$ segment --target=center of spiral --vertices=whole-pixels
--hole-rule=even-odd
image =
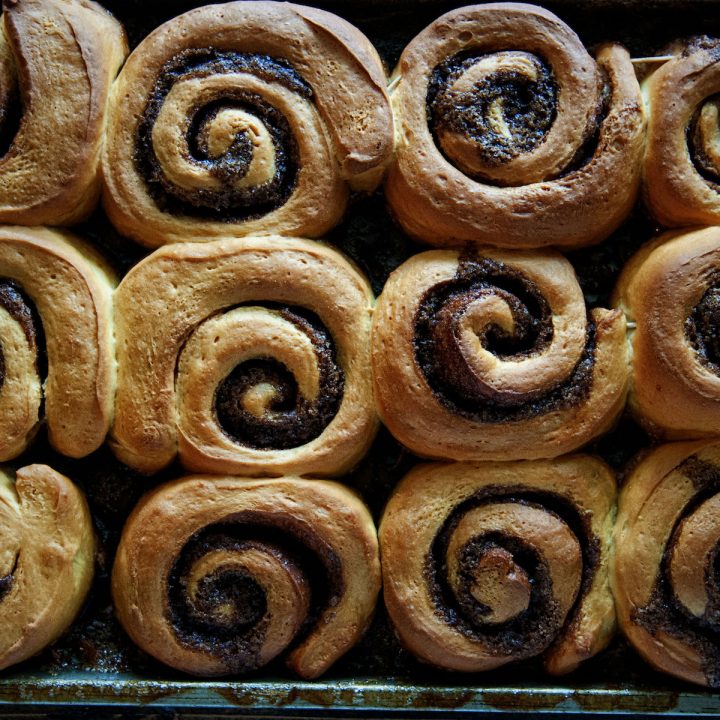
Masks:
[[[294,189],[298,170],[298,147],[287,118],[275,103],[267,99],[276,96],[267,89],[272,88],[283,97],[296,96],[301,103],[312,100],[312,90],[287,62],[266,56],[217,51],[213,49],[191,49],[178,54],[163,67],[138,127],[135,162],[153,198],[160,208],[171,213],[232,222],[259,217],[283,205]]]
[[[197,123],[196,152],[200,158],[207,158],[211,174],[220,181],[232,185],[238,189],[263,185],[272,181],[276,170],[276,157],[275,148],[271,134],[259,119],[250,113],[238,108],[216,108]]]
[[[456,55],[435,68],[428,89],[428,113],[431,129],[438,145],[448,160],[471,178],[489,180],[504,184],[507,180],[501,166],[506,165],[519,155],[533,151],[543,142],[555,119],[557,99],[557,88],[550,69],[539,57],[524,52],[504,51],[488,55],[466,54]]]
[[[215,415],[222,430],[236,442],[257,449],[286,449],[302,445],[319,436],[336,415],[341,404],[344,385],[344,374],[336,361],[332,338],[319,319],[307,311],[286,308],[278,310],[267,310],[265,323],[268,333],[274,337],[286,327],[285,335],[289,337],[292,330],[298,337],[292,347],[300,347],[300,338],[304,339],[310,358],[303,351],[298,358],[288,349],[281,359],[266,356],[250,357],[237,364],[218,386],[215,396]]]
[[[580,289],[576,287],[562,312],[557,300],[552,310],[537,284],[524,274],[499,261],[471,256],[461,260],[455,277],[431,287],[421,300],[415,318],[414,348],[417,365],[437,398],[454,412],[482,422],[497,422],[532,417],[557,408],[567,407],[585,395],[591,384],[594,346],[592,325],[576,321],[585,308]],[[563,324],[562,317],[572,318]]]
[[[486,608],[485,621],[491,624],[504,623],[526,611],[529,607],[531,595],[531,586],[530,581],[524,569],[516,564],[511,553],[500,547],[492,547],[480,555],[470,573],[469,592],[478,603]]]

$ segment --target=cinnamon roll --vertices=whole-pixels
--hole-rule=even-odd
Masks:
[[[618,45],[601,46],[594,61],[573,31],[548,11],[528,4],[496,3],[459,8],[442,16],[420,33],[404,51],[391,81],[391,99],[398,127],[396,154],[385,189],[392,211],[408,234],[431,245],[444,246],[476,241],[506,247],[583,246],[601,241],[620,224],[633,207],[639,186],[644,120],[640,91],[627,51]]]
[[[634,328],[629,333],[632,355],[630,407],[636,417],[652,435],[665,438],[686,439],[717,435],[720,431],[720,348],[717,328],[720,293],[720,228],[707,228],[685,233],[666,234],[643,247],[625,266],[615,289],[614,304],[623,310]]]
[[[547,461],[474,464],[418,465],[400,482],[389,501],[379,528],[385,602],[400,642],[422,660],[442,668],[467,672],[487,670],[543,653],[546,670],[555,674],[569,672],[605,647],[614,633],[615,615],[607,579],[616,484],[608,467],[598,460],[584,455]]]
[[[127,44],[122,26],[99,5],[89,0],[17,0],[3,3],[2,30],[0,34],[0,222],[28,225],[71,225],[89,215],[98,200],[100,192],[99,161],[111,84],[127,53]]]
[[[458,460],[501,460],[552,457],[574,450],[609,428],[623,407],[628,384],[624,318],[620,312],[594,308],[588,315],[582,293],[569,261],[553,251],[507,251],[484,249],[463,253],[447,250],[430,251],[412,257],[391,275],[379,299],[373,321],[372,358],[376,401],[381,418],[398,440],[420,456]]]
[[[169,21],[146,38],[132,53],[116,82],[103,163],[106,186],[105,208],[119,231],[150,247],[172,242],[264,233],[318,237],[337,223],[344,213],[350,190],[371,190],[379,183],[393,147],[393,126],[383,67],[375,50],[362,33],[342,19],[321,10],[283,3],[251,1],[201,7]]]
[[[358,497],[338,483],[289,477],[265,480],[194,476],[166,484],[143,498],[132,514],[123,532],[113,572],[112,585],[117,617],[135,642],[162,662],[189,673],[205,676],[242,673],[262,666],[281,653],[287,652],[287,664],[301,677],[311,679],[323,673],[359,639],[369,623],[380,588],[380,571],[376,533],[370,514]]]
[[[720,684],[720,624],[718,620],[718,544],[720,540],[720,446],[715,440],[664,445],[654,450],[636,466],[621,491],[615,537],[616,554],[611,578],[620,627],[637,651],[657,669],[688,681],[717,688]]]
[[[0,670],[25,660],[56,640],[69,626],[79,611],[91,584],[94,568],[95,543],[91,517],[84,497],[69,479],[45,465],[31,465],[18,470],[14,479],[4,472],[0,472],[0,628]]]
[[[35,228],[1,227],[0,232],[0,462],[13,458],[26,449],[44,418],[51,444],[61,453],[74,457],[86,456],[101,445],[109,428],[115,389],[115,364],[112,321],[112,295],[115,279],[100,257],[90,248],[68,233]]]
[[[671,50],[674,58],[656,68],[642,84],[649,117],[643,176],[643,192],[650,211],[662,224],[672,227],[695,225],[711,225],[720,223],[720,153],[718,149],[720,74],[717,59],[720,52],[720,40],[700,36],[687,42],[677,43]]]
[[[370,365],[370,327],[373,297],[367,281],[337,252],[316,242],[275,237],[173,245],[158,250],[132,270],[120,284],[116,296],[119,379],[112,439],[117,456],[130,466],[151,473],[168,464],[178,452],[185,467],[203,471],[252,475],[283,474],[340,474],[351,468],[367,451],[377,428],[372,392]]]

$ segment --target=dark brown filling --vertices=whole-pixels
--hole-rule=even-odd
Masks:
[[[663,553],[662,564],[647,606],[636,608],[630,618],[653,636],[660,632],[673,636],[697,650],[703,661],[703,670],[710,687],[720,688],[720,586],[718,582],[720,575],[720,544],[710,555],[705,570],[705,587],[710,601],[702,618],[693,615],[676,599],[670,580],[670,564],[673,551],[678,541],[682,519],[692,514],[701,504],[720,491],[720,469],[699,459],[692,455],[676,469],[693,482],[697,492],[680,513]]]
[[[497,166],[509,161],[523,153],[531,152],[543,143],[556,118],[559,89],[548,64],[540,58],[534,58],[537,80],[533,81],[521,73],[510,71],[499,71],[480,82],[470,91],[462,93],[450,93],[451,86],[463,73],[484,57],[476,52],[455,55],[434,69],[429,83],[426,103],[428,123],[438,148],[443,152],[437,133],[446,130],[464,135],[476,141],[478,154],[488,166]],[[596,110],[589,120],[579,144],[578,150],[567,165],[554,176],[547,176],[545,180],[562,177],[580,168],[591,160],[599,146],[600,132],[609,108],[612,91],[605,73],[600,68],[601,80],[598,89],[598,101]],[[489,110],[495,100],[502,100],[503,119],[511,137],[498,133],[493,127]],[[490,184],[505,185],[493,178],[479,176],[473,178]]]
[[[535,82],[519,72],[500,70],[479,82],[469,91],[458,93],[448,92],[454,83],[483,56],[475,52],[460,54],[449,58],[434,69],[428,86],[427,109],[429,125],[437,141],[437,133],[442,129],[472,138],[477,145],[477,151],[488,165],[502,164],[522,153],[531,151],[543,142],[556,116],[557,88],[550,68],[538,58],[534,62],[538,77]],[[503,116],[511,137],[496,132],[490,120],[490,107],[496,100],[502,100]]]
[[[14,576],[18,566],[19,556],[16,556],[14,561],[12,570],[6,575],[0,578],[0,602],[11,590],[14,583]]]
[[[700,118],[703,106],[707,102],[713,102],[720,103],[720,95],[714,95],[704,100],[696,109],[686,129],[686,137],[689,154],[696,170],[716,191],[720,191],[720,170],[706,151],[700,124]]]
[[[0,578],[0,601],[9,593],[12,587],[14,578],[13,574],[10,574]]]
[[[218,422],[223,431],[238,444],[257,449],[286,449],[304,445],[321,434],[338,412],[344,392],[344,372],[337,363],[334,345],[327,330],[315,315],[299,308],[283,308],[279,310],[283,317],[300,329],[310,338],[316,354],[320,389],[318,397],[311,402],[300,394],[297,382],[286,366],[272,358],[256,358],[237,365],[218,387],[215,398],[215,411]],[[250,412],[245,405],[246,392],[261,384],[269,384],[275,393],[271,404],[262,416]]]
[[[219,51],[210,48],[188,50],[177,55],[165,65],[153,89],[138,129],[135,157],[136,166],[157,206],[165,212],[228,222],[257,218],[281,206],[291,194],[295,186],[298,164],[298,150],[291,129],[284,115],[257,94],[230,87],[219,91],[212,101],[194,109],[194,114],[187,118],[186,133],[190,153],[187,159],[223,182],[220,190],[202,189],[190,190],[177,186],[164,174],[153,148],[152,131],[165,99],[175,83],[188,79],[233,73],[249,73],[267,82],[277,82],[305,99],[312,99],[312,89],[286,61],[263,56]],[[207,127],[222,109],[241,109],[258,118],[271,135],[275,153],[275,173],[271,180],[255,187],[237,188],[232,183],[247,174],[252,158],[252,142],[247,134],[240,132],[227,151],[220,158],[210,157],[207,145]]]
[[[191,604],[186,591],[189,575],[194,564],[206,554],[219,550],[230,552],[256,548],[273,555],[282,562],[298,567],[311,587],[311,609],[305,622],[294,641],[299,642],[309,631],[325,609],[337,605],[345,589],[343,580],[341,560],[334,550],[302,523],[283,515],[269,515],[248,511],[231,517],[224,522],[209,526],[192,537],[183,548],[170,573],[168,588],[169,619],[180,641],[188,647],[201,650],[221,660],[232,673],[246,672],[259,666],[259,653],[265,641],[269,619],[266,596],[259,581],[240,569],[220,571],[210,575],[201,584],[196,602]],[[223,613],[221,620],[215,611],[219,606],[232,606],[232,613]]]
[[[720,273],[715,273],[709,280],[710,287],[704,293],[700,301],[693,309],[690,315],[685,322],[685,332],[689,343],[694,349],[703,365],[714,374],[720,375]]]
[[[456,335],[456,321],[469,304],[485,295],[496,295],[508,304],[515,323],[514,332],[508,333],[495,326],[489,327],[480,337],[482,346],[503,360],[510,361],[542,353],[552,340],[553,334],[551,309],[534,284],[528,278],[504,264],[488,259],[463,258],[453,280],[438,284],[426,293],[419,306],[415,319],[414,349],[416,362],[436,396],[450,411],[478,422],[505,422],[525,420],[556,410],[571,407],[586,398],[591,385],[594,360],[594,325],[588,320],[587,340],[583,354],[570,377],[556,387],[530,395],[507,395],[479,386],[471,376],[461,352]]]
[[[13,281],[5,279],[0,279],[0,304],[13,319],[21,326],[29,344],[36,356],[36,368],[41,377],[46,376],[46,360],[44,350],[44,337],[40,320],[33,304]],[[2,345],[2,340],[0,337],[0,389],[4,382],[6,370],[6,360]]]
[[[467,637],[490,644],[500,654],[513,654],[519,657],[528,657],[539,653],[549,646],[562,630],[575,622],[579,606],[589,589],[600,559],[600,542],[592,533],[587,512],[581,510],[565,497],[552,493],[529,490],[523,487],[487,486],[453,509],[434,540],[426,560],[425,577],[438,614],[450,625]],[[462,585],[458,593],[448,584],[446,559],[448,545],[459,520],[470,510],[485,505],[498,503],[520,504],[537,508],[555,515],[570,528],[580,544],[583,558],[581,587],[574,604],[563,625],[553,593],[553,587],[547,564],[538,549],[516,538],[497,532],[479,534],[463,548],[460,575]],[[495,548],[501,548],[512,556],[514,563],[524,570],[530,584],[530,599],[527,609],[504,623],[490,623],[486,621],[488,609],[472,597],[470,585],[474,563],[486,552]]]

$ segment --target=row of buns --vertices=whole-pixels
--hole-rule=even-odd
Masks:
[[[30,225],[69,225],[88,215],[102,190],[106,212],[122,234],[148,246],[258,234],[319,238],[341,220],[351,193],[372,191],[387,173],[386,194],[391,210],[408,234],[432,246],[459,246],[467,242],[513,247],[577,247],[602,241],[622,222],[634,204],[642,181],[649,211],[666,227],[714,223],[720,219],[719,171],[716,151],[718,74],[714,60],[718,42],[705,38],[675,45],[668,61],[654,65],[641,90],[628,52],[616,44],[603,45],[592,58],[574,32],[552,13],[535,6],[507,3],[463,7],[438,18],[407,46],[389,82],[377,52],[359,30],[337,16],[313,8],[268,2],[242,2],[198,8],[171,20],[147,36],[128,57],[122,27],[100,7],[86,0],[24,0],[7,5],[0,54],[4,93],[3,134],[10,146],[0,162],[0,222]],[[22,96],[22,122],[18,118],[18,96]]]
[[[720,228],[709,228],[661,237],[640,249],[620,276],[613,310],[588,310],[571,264],[552,250],[434,250],[414,255],[392,273],[376,303],[366,278],[339,252],[317,241],[275,237],[178,244],[159,249],[135,266],[117,285],[99,255],[68,232],[10,226],[0,230],[0,328],[3,336],[0,459],[7,462],[28,448],[41,422],[46,422],[51,445],[64,455],[83,458],[109,438],[115,454],[130,467],[151,475],[178,458],[188,470],[246,475],[287,474],[337,476],[348,472],[367,453],[381,419],[399,441],[421,457],[465,461],[538,459],[575,451],[612,427],[629,398],[634,415],[655,438],[688,439],[715,436],[720,430],[720,354],[717,336],[717,284],[720,271]],[[47,379],[40,366],[47,356]]]
[[[386,609],[401,644],[423,662],[445,670],[479,672],[540,655],[548,673],[569,673],[609,645],[618,624],[637,651],[656,668],[691,682],[717,688],[717,560],[720,444],[715,440],[662,445],[635,463],[618,497],[614,476],[605,463],[586,454],[526,462],[423,464],[415,466],[392,492],[377,531],[369,511],[352,491],[336,482],[287,476],[272,479],[190,475],[159,486],[139,500],[125,527],[114,563],[112,585],[115,612],[126,632],[143,650],[169,666],[198,676],[227,676],[253,671],[281,655],[296,674],[310,680],[325,672],[360,639],[371,623],[382,581]],[[0,553],[0,600],[4,627],[0,639],[0,669],[25,660],[59,637],[78,611],[93,578],[93,524],[81,493],[68,478],[41,464],[19,469],[15,481],[0,475],[0,521],[11,528]]]

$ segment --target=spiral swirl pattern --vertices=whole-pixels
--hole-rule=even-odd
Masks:
[[[133,639],[148,652],[169,665],[199,675],[235,674],[260,667],[289,648],[287,663],[300,676],[313,679],[324,672],[357,641],[368,625],[381,584],[376,534],[369,512],[356,496],[338,484],[318,480],[306,481],[296,477],[265,480],[190,477],[165,485],[142,500],[126,524],[113,571],[113,593],[119,618]],[[162,549],[157,547],[156,537],[163,537]]]
[[[688,681],[713,687],[720,687],[720,600],[718,596],[718,549],[720,541],[718,514],[720,483],[720,449],[715,441],[664,445],[653,451],[636,466],[621,492],[616,531],[616,558],[612,580],[621,628],[639,653],[656,668]]]
[[[644,195],[652,214],[666,226],[715,225],[720,221],[720,125],[718,121],[718,95],[720,91],[720,73],[717,67],[719,40],[700,36],[684,43],[677,43],[673,50],[674,58],[660,66],[646,78],[642,87],[650,111],[644,165]]]
[[[421,659],[440,667],[463,671],[489,670],[509,662],[545,653],[546,668],[553,673],[569,672],[607,645],[614,629],[614,610],[606,576],[615,486],[610,470],[595,459],[581,456],[523,464],[419,465],[399,484],[390,500],[379,528],[386,604],[401,642]]]
[[[373,365],[375,392],[380,414],[392,433],[413,451],[424,456],[459,460],[526,459],[555,456],[576,448],[607,429],[622,408],[626,390],[624,321],[620,313],[595,309],[588,320],[582,294],[570,264],[556,253],[484,251],[463,256],[454,251],[431,251],[411,258],[390,277],[379,299],[373,322]]]
[[[287,472],[333,474],[346,471],[360,459],[369,446],[377,426],[373,404],[370,371],[370,320],[372,294],[367,283],[339,253],[311,241],[272,237],[170,247],[157,252],[126,275],[116,293],[119,321],[117,332],[120,371],[113,436],[116,453],[129,465],[150,473],[169,463],[178,451],[183,464],[193,469],[243,474]]]
[[[151,247],[169,242],[264,233],[318,237],[338,222],[345,209],[350,188],[368,190],[378,183],[392,151],[392,119],[381,62],[369,42],[358,30],[331,14],[309,8],[262,1],[203,7],[173,19],[151,34],[133,51],[118,80],[104,159],[107,213],[122,232]]]
[[[44,465],[31,465],[18,470],[14,479],[0,472],[0,621],[2,628],[0,635],[0,670],[33,656],[58,638],[68,627],[80,609],[91,584],[94,568],[95,543],[91,517],[83,495],[70,480]]]
[[[75,457],[87,455],[101,445],[109,428],[115,385],[112,313],[113,275],[91,249],[69,234],[56,231],[5,227],[0,232],[0,309],[0,460],[11,460],[26,449],[44,419],[47,424],[50,442],[61,453]]]
[[[438,246],[478,241],[504,247],[579,246],[599,242],[617,227],[632,208],[639,188],[644,122],[640,92],[627,51],[617,46],[603,46],[593,61],[577,36],[553,14],[529,4],[500,3],[465,7],[446,14],[427,27],[406,48],[395,71],[391,99],[399,128],[395,160],[385,189],[392,209],[405,230],[421,241]]]
[[[720,232],[716,227],[685,233],[664,235],[644,246],[625,267],[615,290],[614,302],[636,326],[630,335],[633,352],[633,371],[629,405],[638,419],[653,435],[674,439],[688,439],[717,434],[720,429],[720,370],[718,348],[718,289],[720,285]]]
[[[0,222],[28,225],[71,225],[89,216],[100,195],[99,156],[112,82],[128,51],[122,26],[95,2],[76,0],[24,0],[4,4],[2,18],[4,29],[0,36]]]

